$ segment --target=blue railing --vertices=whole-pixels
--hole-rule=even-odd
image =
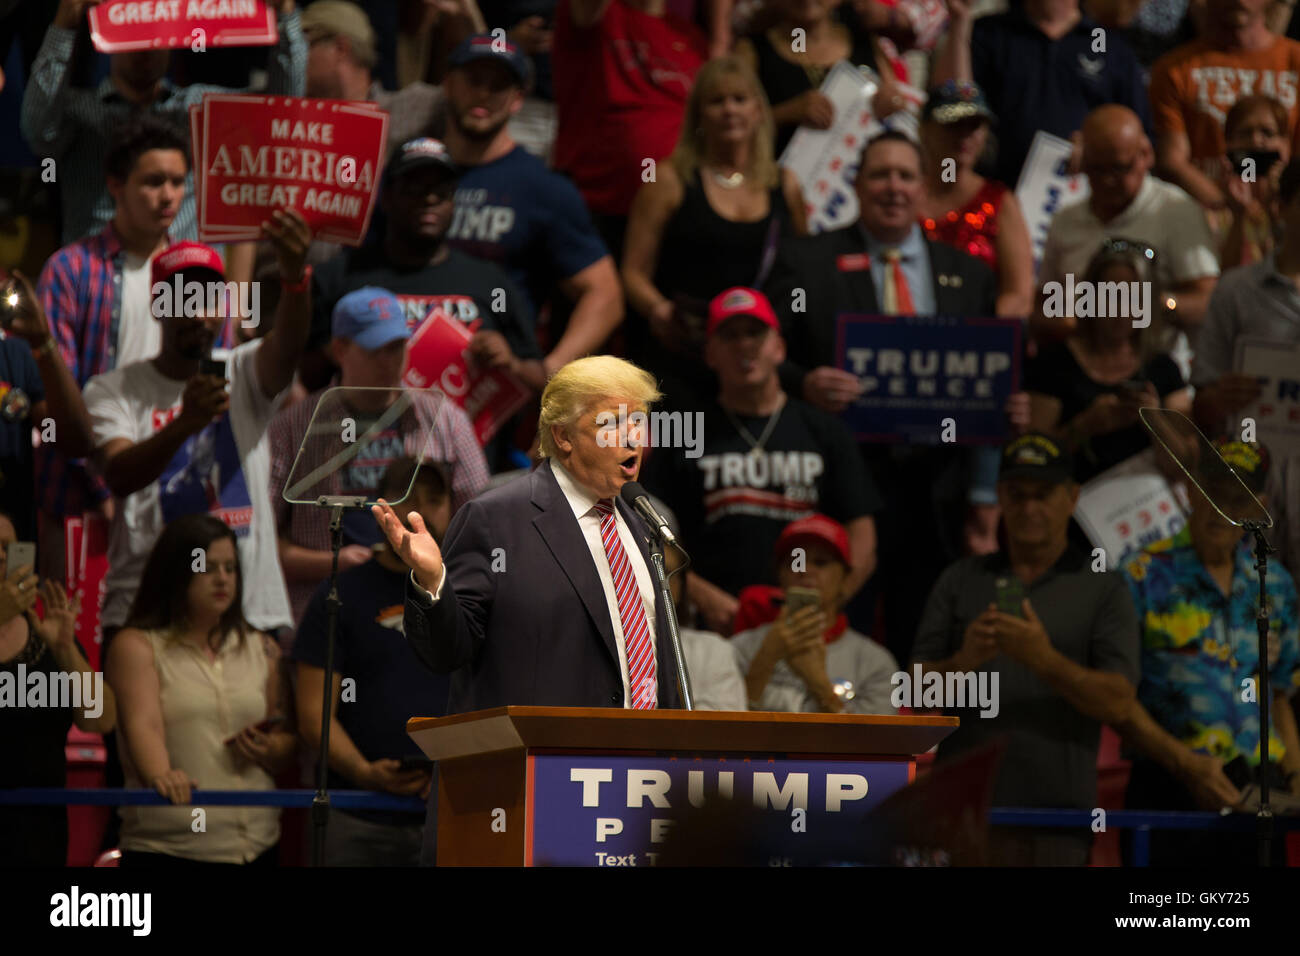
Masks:
[[[1133,866],[1143,867],[1149,864],[1151,830],[1172,829],[1249,833],[1256,829],[1256,818],[1251,814],[1125,810],[1106,810],[1106,829],[1133,829]],[[66,805],[87,806],[166,805],[170,802],[151,789],[48,788],[0,789],[0,806]],[[283,789],[263,791],[193,790],[190,806],[265,806],[285,808],[310,808],[316,791],[308,789]],[[990,813],[990,824],[997,826],[1078,828],[1093,826],[1094,811],[1073,809],[993,808]],[[424,812],[424,801],[371,791],[331,790],[329,796],[332,807],[347,810],[374,810]],[[1277,817],[1273,823],[1279,838],[1287,832],[1300,829],[1300,817]]]

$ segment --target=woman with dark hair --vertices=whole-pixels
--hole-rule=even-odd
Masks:
[[[242,580],[234,532],[218,519],[199,514],[180,517],[166,527],[149,556],[127,625],[116,634],[108,649],[107,676],[118,697],[124,747],[121,754],[127,788],[152,787],[174,804],[189,804],[193,787],[215,790],[274,790],[273,775],[293,757],[296,737],[280,727],[287,699],[276,643],[250,627],[242,616]],[[274,865],[279,836],[279,810],[262,807],[207,808],[202,829],[187,807],[122,807],[122,866],[157,866],[187,863]]]
[[[71,725],[90,733],[107,733],[115,721],[114,694],[103,685],[102,675],[94,673],[75,634],[79,607],[56,581],[46,580],[40,588],[30,566],[8,568],[8,548],[17,539],[11,519],[0,512],[0,689],[6,685],[23,696],[34,686],[49,687],[49,694],[19,707],[0,690],[0,789],[25,787],[61,788],[67,785],[65,747]],[[5,807],[0,814],[0,866],[63,867],[68,854],[68,822],[66,806]],[[55,690],[66,677],[73,678],[66,698]],[[44,619],[35,614],[34,605],[38,595],[44,604]]]
[[[1287,109],[1276,99],[1263,93],[1240,97],[1228,112],[1224,129],[1226,154],[1223,160],[1221,177],[1227,208],[1219,215],[1220,225],[1229,220],[1224,230],[1220,258],[1223,269],[1252,264],[1272,254],[1281,224],[1277,196],[1280,174],[1290,158]]]
[[[1074,453],[1076,480],[1082,483],[1150,446],[1150,437],[1137,416],[1141,407],[1164,407],[1191,415],[1191,394],[1175,362],[1168,354],[1154,350],[1150,333],[1156,325],[1153,314],[1146,328],[1135,327],[1130,317],[1078,318],[1075,331],[1065,341],[1046,347],[1026,365],[1024,386],[1030,397],[1030,429],[1061,438]],[[1084,280],[1096,286],[1100,283],[1143,283],[1152,312],[1164,301],[1157,281],[1156,252],[1145,244],[1121,238],[1107,238],[1089,263]]]

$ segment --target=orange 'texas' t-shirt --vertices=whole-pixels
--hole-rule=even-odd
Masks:
[[[1300,76],[1300,42],[1278,36],[1269,50],[1226,52],[1212,49],[1203,39],[1180,46],[1156,61],[1152,68],[1149,89],[1154,126],[1158,134],[1185,132],[1189,140],[1192,161],[1208,174],[1218,176],[1219,162],[1225,151],[1223,126],[1227,113],[1240,97],[1261,93],[1277,99],[1288,112],[1288,133],[1292,138],[1294,154],[1300,146],[1300,107],[1297,102],[1297,83]]]

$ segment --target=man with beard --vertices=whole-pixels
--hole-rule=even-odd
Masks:
[[[232,527],[237,537],[244,578],[244,615],[254,627],[267,632],[292,623],[283,578],[277,558],[275,523],[267,491],[270,467],[267,426],[291,380],[308,332],[310,269],[303,264],[311,233],[301,214],[277,210],[262,229],[276,247],[282,292],[274,325],[265,336],[237,347],[229,355],[226,378],[199,371],[224,320],[221,308],[192,309],[189,288],[223,279],[221,258],[211,247],[192,242],[179,243],[160,254],[153,263],[153,287],[174,288],[177,275],[187,293],[168,310],[162,300],[154,303],[163,326],[161,352],[151,360],[132,363],[91,379],[84,394],[94,429],[95,463],[118,501],[109,538],[109,566],[102,617],[106,638],[125,623],[147,558],[166,523],[184,514],[211,513]],[[218,466],[221,484],[215,509],[205,484]]]
[[[456,205],[448,240],[455,248],[501,265],[527,296],[537,312],[559,287],[565,301],[554,305],[573,309],[565,330],[554,329],[543,364],[548,375],[575,358],[598,351],[623,318],[623,301],[615,265],[592,224],[587,208],[572,181],[549,170],[512,137],[507,124],[520,112],[532,77],[528,59],[514,44],[483,35],[467,38],[454,51],[443,87],[447,98],[446,146],[463,171],[456,194]]]
[[[312,331],[307,348],[313,351],[303,371],[303,382],[310,390],[325,386],[334,366],[323,350],[332,335],[332,314],[337,301],[350,291],[369,286],[394,292],[412,330],[436,307],[475,332],[469,347],[471,358],[485,367],[507,369],[531,389],[540,390],[547,380],[532,332],[532,311],[525,295],[502,269],[451,248],[446,240],[453,213],[453,200],[460,171],[442,142],[427,137],[405,143],[386,166],[380,201],[386,224],[381,242],[356,250],[350,250],[324,263],[315,274]]]

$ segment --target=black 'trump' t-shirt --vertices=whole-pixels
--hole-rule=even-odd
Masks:
[[[819,511],[843,524],[881,509],[883,503],[851,435],[841,422],[807,403],[789,398],[761,451],[755,452],[716,401],[703,408],[703,444],[701,457],[688,458],[684,448],[656,448],[646,461],[645,486],[676,512],[695,573],[732,594],[752,584],[773,584],[773,550],[782,529],[790,522]],[[733,416],[758,440],[769,422],[769,417]]]

